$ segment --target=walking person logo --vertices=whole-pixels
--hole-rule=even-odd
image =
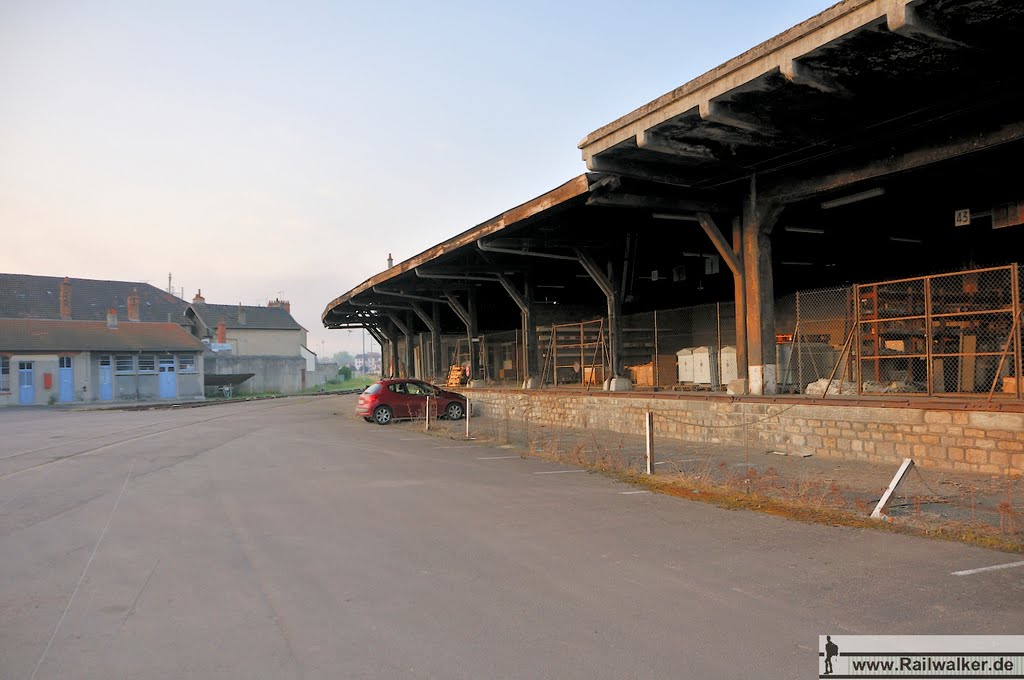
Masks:
[[[826,636],[826,642],[824,652],[825,659],[823,675],[828,675],[833,673],[833,668],[832,659],[839,656],[839,649],[837,644],[832,641],[831,636]]]

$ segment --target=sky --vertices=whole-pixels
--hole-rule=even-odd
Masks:
[[[361,331],[325,330],[319,320],[328,302],[384,269],[389,252],[398,262],[586,172],[577,145],[583,136],[828,7],[823,0],[611,1],[426,2],[176,2],[0,0],[0,272],[148,282],[166,290],[169,273],[176,293],[190,300],[199,288],[211,303],[265,304],[275,298],[291,300],[293,316],[309,331],[308,348],[320,354],[362,350]]]

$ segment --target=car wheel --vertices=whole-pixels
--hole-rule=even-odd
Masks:
[[[452,402],[447,407],[445,412],[446,416],[449,420],[457,420],[462,418],[464,414],[464,409],[461,403],[457,402]]]
[[[373,420],[380,425],[388,425],[392,420],[393,416],[393,412],[391,408],[387,406],[381,406],[373,411]]]
[[[369,423],[373,423],[374,422],[374,418],[372,417],[364,417],[364,420]]]

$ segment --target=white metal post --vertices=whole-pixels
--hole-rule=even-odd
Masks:
[[[645,430],[646,456],[645,460],[646,464],[646,474],[653,474],[653,413],[647,410],[645,417]]]
[[[891,496],[902,481],[907,473],[914,465],[914,461],[910,458],[905,458],[901,466],[892,480],[870,516],[871,518],[884,519],[885,515],[881,512],[888,502]]]
[[[430,396],[428,395],[425,402],[425,432],[429,432],[430,426]]]
[[[466,430],[465,435],[466,439],[470,439],[470,429],[471,409],[471,405],[470,400],[467,396],[466,401],[466,412],[465,416],[466,424]]]

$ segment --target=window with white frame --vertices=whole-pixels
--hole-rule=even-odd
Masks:
[[[9,357],[0,357],[0,392],[10,392],[10,361]]]
[[[118,374],[132,374],[135,370],[134,355],[117,355],[115,358],[115,372]]]
[[[186,355],[179,355],[178,359],[179,361],[179,372],[184,373],[196,373],[196,356],[193,354],[188,354]]]
[[[138,359],[138,373],[156,373],[156,360],[155,355],[140,355]]]

